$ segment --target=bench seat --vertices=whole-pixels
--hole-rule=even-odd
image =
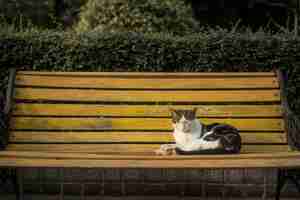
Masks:
[[[9,122],[9,135],[8,144],[5,150],[0,152],[0,166],[7,167],[62,167],[105,168],[291,168],[300,167],[300,153],[290,145],[288,122],[286,118],[285,98],[279,73],[271,72],[257,73],[116,73],[100,72],[46,72],[18,71],[13,86],[12,107]],[[169,108],[193,108],[198,107],[197,117],[204,123],[218,122],[231,124],[240,130],[243,146],[240,154],[236,155],[158,156],[154,152],[161,144],[173,143],[172,129]]]
[[[296,152],[270,153],[253,153],[234,155],[221,155],[181,156],[177,155],[173,156],[133,155],[110,155],[87,153],[71,153],[57,152],[59,153],[32,151],[28,152],[20,151],[6,151],[0,153],[0,165],[10,167],[65,167],[88,168],[171,168],[216,169],[227,169],[250,168],[295,168],[300,167],[300,153]]]

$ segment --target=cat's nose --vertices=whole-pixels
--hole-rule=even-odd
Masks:
[[[183,131],[186,132],[190,132],[191,128],[189,124],[183,124]]]
[[[185,125],[189,125],[189,122],[187,121],[183,121],[184,126]]]

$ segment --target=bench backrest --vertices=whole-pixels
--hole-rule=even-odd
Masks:
[[[84,152],[111,154],[150,154],[163,143],[173,142],[169,108],[191,108],[198,107],[198,116],[204,123],[219,122],[231,124],[237,127],[241,132],[243,143],[242,152],[263,152],[288,151],[287,139],[284,128],[284,122],[282,118],[279,84],[276,74],[272,72],[268,73],[106,73],[84,72],[42,72],[20,71],[16,76],[13,114],[10,123],[10,143],[7,149],[21,151]]]

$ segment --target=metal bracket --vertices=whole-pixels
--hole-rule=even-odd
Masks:
[[[6,117],[4,113],[5,100],[4,93],[5,88],[1,88],[0,93],[0,150],[5,148],[6,144],[5,140],[6,130],[8,129],[7,126],[7,122],[6,124],[7,120]]]
[[[7,145],[9,137],[8,123],[11,114],[12,106],[14,91],[14,86],[16,74],[16,69],[14,68],[10,68],[9,70],[9,74],[7,84],[2,85],[0,93],[0,150],[4,150]]]
[[[288,182],[286,181],[291,181],[297,188],[300,194],[300,170],[298,169],[278,169],[277,178],[276,196],[276,200],[280,200],[280,194],[282,189],[285,185]]]
[[[0,168],[0,185],[1,187],[7,183],[9,181],[11,182],[14,188],[14,191],[16,195],[17,199],[18,200],[20,199],[20,195],[19,185],[17,177],[17,169],[5,168]]]
[[[0,182],[1,184],[5,184],[7,181],[11,176],[11,170],[6,168],[4,169],[0,169]]]
[[[277,74],[280,84],[280,89],[281,93],[282,105],[285,123],[285,129],[287,133],[288,141],[289,144],[293,151],[294,150],[300,150],[300,121],[297,115],[295,115],[293,111],[291,109],[288,103],[287,97],[286,82],[288,78],[286,73],[285,73],[278,69]]]

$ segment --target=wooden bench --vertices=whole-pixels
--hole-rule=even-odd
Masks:
[[[279,168],[278,185],[279,190],[285,179],[282,169],[300,168],[300,153],[296,151],[297,141],[293,140],[299,133],[299,125],[298,120],[289,109],[285,93],[283,77],[282,72],[248,73],[110,73],[88,72],[44,72],[22,71],[16,73],[11,68],[6,105],[6,120],[9,124],[7,144],[6,149],[0,152],[0,166],[9,168],[28,167],[71,167],[94,168],[216,168],[224,169],[229,168]],[[170,156],[157,156],[154,152],[162,144],[173,142],[169,108],[195,108],[200,108],[197,114],[204,123],[217,122],[227,123],[237,127],[241,132],[243,144],[241,154],[237,155]]]

